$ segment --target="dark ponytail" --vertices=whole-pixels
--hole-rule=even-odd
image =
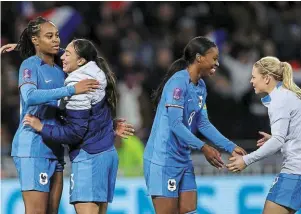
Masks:
[[[97,57],[95,61],[99,68],[105,73],[107,81],[106,94],[106,98],[112,112],[112,116],[115,117],[116,115],[117,98],[116,79],[114,74],[110,69],[106,61],[101,57]]]
[[[156,107],[159,104],[163,90],[164,86],[171,76],[173,76],[176,72],[184,69],[188,67],[188,65],[194,63],[197,54],[204,55],[205,55],[210,48],[215,47],[216,47],[216,44],[205,37],[196,37],[189,41],[189,42],[184,49],[183,57],[179,59],[172,63],[172,64],[169,68],[164,78],[158,87],[154,92],[152,96],[153,97],[153,101]]]
[[[24,59],[29,57],[35,55],[35,48],[31,40],[31,39],[28,34],[28,28],[25,28],[25,29],[22,33],[19,40],[17,45],[16,50],[19,50],[20,52],[21,57],[24,58]]]
[[[49,20],[47,20],[42,17],[37,17],[36,19],[32,20],[29,22],[27,27],[22,33],[19,40],[17,45],[16,50],[20,51],[20,53],[21,57],[25,59],[30,57],[36,54],[35,48],[33,43],[32,42],[32,36],[38,36],[40,32],[40,25],[46,22],[49,22]]]
[[[116,81],[114,73],[111,71],[107,63],[104,58],[98,56],[98,52],[96,48],[92,42],[86,39],[74,39],[73,42],[74,48],[78,56],[84,58],[87,62],[91,61],[95,61],[98,67],[105,73],[107,82],[106,93],[106,99],[109,106],[110,107],[112,116],[114,117],[116,116],[117,96]]]
[[[163,79],[156,90],[154,92],[152,96],[153,98],[154,105],[156,106],[159,104],[163,90],[164,87],[166,83],[169,79],[172,76],[178,71],[185,69],[188,65],[188,63],[183,57],[178,59],[172,63]]]

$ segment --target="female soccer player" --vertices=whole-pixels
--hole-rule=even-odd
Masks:
[[[260,133],[265,137],[257,144],[262,147],[247,155],[234,157],[230,159],[231,163],[227,165],[228,169],[234,172],[241,171],[251,164],[277,152],[281,149],[284,159],[281,172],[275,179],[266,199],[263,214],[293,214],[301,208],[301,118],[301,89],[293,82],[293,73],[292,68],[289,63],[280,61],[275,57],[264,57],[255,63],[253,68],[251,82],[253,85],[256,94],[266,93],[269,94],[262,99],[263,103],[268,109],[271,126],[271,135],[269,136],[264,133]]]
[[[45,124],[54,124],[54,120],[56,112],[57,100],[64,97],[88,92],[99,87],[96,80],[86,80],[73,86],[63,87],[64,73],[54,62],[54,56],[58,53],[60,41],[57,28],[50,22],[40,17],[34,20],[30,21],[27,27],[22,34],[18,44],[21,54],[25,59],[22,63],[19,72],[20,103],[21,109],[20,122],[27,112],[42,119]],[[49,145],[42,143],[42,137],[31,128],[24,126],[21,122],[14,137],[12,147],[12,154],[19,176],[26,213],[46,213],[47,205],[49,206],[48,213],[57,213],[62,190],[63,168],[63,147],[60,145]]]
[[[223,163],[218,152],[197,138],[194,134],[198,131],[217,146],[234,155],[241,154],[247,154],[244,150],[237,146],[226,138],[212,125],[208,119],[206,104],[205,103],[207,95],[206,86],[202,78],[214,74],[218,66],[218,50],[215,44],[209,40],[203,37],[196,37],[189,42],[185,48],[183,57],[174,62],[171,66],[165,78],[160,85],[155,93],[155,103],[158,105],[154,122],[151,133],[144,154],[144,174],[147,187],[157,214],[192,213],[197,213],[196,209],[197,205],[197,196],[194,170],[190,156],[191,149],[201,150],[211,164],[219,168],[223,166]]]
[[[90,214],[106,213],[107,203],[112,202],[114,191],[118,165],[118,156],[114,146],[114,139],[113,122],[111,114],[115,112],[117,102],[115,80],[113,75],[104,59],[97,56],[97,51],[94,45],[89,40],[83,39],[76,39],[68,45],[62,58],[64,72],[69,74],[65,81],[65,85],[72,85],[81,80],[87,78],[92,78],[97,79],[100,83],[101,87],[94,92],[88,94],[76,95],[64,98],[63,104],[66,108],[66,120],[64,125],[54,125],[44,124],[36,117],[27,115],[24,119],[24,124],[29,125],[37,131],[41,133],[44,141],[56,144],[69,144],[70,148],[69,155],[72,162],[72,171],[70,183],[70,203],[74,204],[77,214],[92,213]],[[127,134],[132,135],[131,130]]]
[[[26,213],[47,213],[58,213],[59,202],[61,197],[63,181],[63,147],[59,145],[44,144],[40,135],[30,128],[23,125],[22,120],[26,114],[31,114],[40,118],[46,124],[55,124],[57,100],[67,96],[91,92],[100,87],[96,80],[87,80],[81,81],[72,86],[63,87],[65,74],[55,63],[55,56],[58,54],[60,41],[58,31],[54,24],[40,16],[37,19],[30,21],[27,27],[22,34],[18,44],[18,48],[25,59],[21,65],[19,72],[20,103],[21,111],[19,127],[14,137],[12,147],[12,154],[19,176]],[[12,50],[14,45],[10,45],[12,49],[2,48],[8,50]]]

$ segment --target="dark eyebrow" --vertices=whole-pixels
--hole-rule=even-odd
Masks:
[[[54,32],[48,32],[44,34],[47,35],[58,34],[60,32],[58,31]]]

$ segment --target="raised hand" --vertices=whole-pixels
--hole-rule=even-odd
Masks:
[[[233,161],[225,166],[229,169],[227,170],[229,170],[233,172],[239,172],[245,169],[247,166],[244,161],[242,156],[237,156],[229,158],[230,161]]]
[[[26,125],[30,126],[34,129],[39,132],[42,130],[43,126],[43,125],[40,120],[36,117],[29,114],[26,114],[23,120],[23,124]]]
[[[88,92],[92,92],[96,90],[94,89],[98,89],[100,86],[99,87],[99,82],[97,80],[91,79],[85,79],[87,80],[82,80],[77,83],[73,86],[75,86],[75,92],[76,90],[75,94],[82,94]]]
[[[201,150],[203,153],[207,161],[213,166],[219,169],[223,168],[224,163],[223,162],[221,158],[221,154],[214,148],[205,144],[202,148]]]
[[[7,44],[5,45],[0,48],[0,52],[1,54],[4,53],[10,52],[14,50],[16,48],[17,44]]]
[[[268,134],[264,132],[260,131],[259,130],[259,134],[263,136],[262,137],[261,139],[257,141],[257,146],[260,147],[268,140],[271,138],[271,135]]]
[[[128,139],[128,136],[133,136],[135,131],[133,125],[126,122],[126,120],[122,118],[119,118],[114,120],[114,127],[116,135],[122,138]]]

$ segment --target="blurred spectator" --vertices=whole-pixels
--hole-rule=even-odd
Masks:
[[[124,176],[143,176],[143,158],[144,146],[140,139],[136,136],[131,136],[127,139],[123,139],[117,138],[115,144],[116,149],[117,149],[119,160],[118,174]]]
[[[124,81],[118,81],[118,90],[119,96],[117,110],[117,117],[126,118],[135,128],[136,135],[144,142],[147,140],[148,136],[152,123],[152,112],[151,103],[148,95],[142,87],[142,82],[144,77],[143,70],[139,70],[142,68],[134,67],[132,72],[125,73]]]

